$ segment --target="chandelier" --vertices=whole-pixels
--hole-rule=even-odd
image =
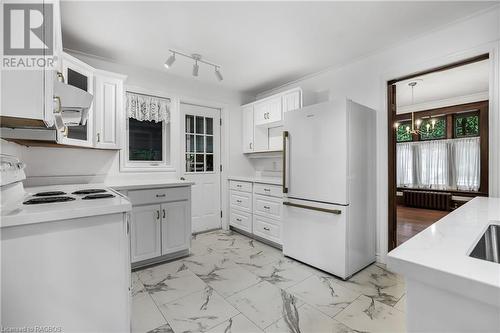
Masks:
[[[423,120],[421,119],[415,119],[415,113],[411,111],[411,124],[406,126],[405,129],[406,133],[418,135],[418,134],[422,133],[421,127]],[[429,121],[425,124],[425,132],[428,133],[434,131],[437,120],[435,118],[429,117]],[[414,89],[418,82],[416,80],[408,83],[411,88],[412,98],[412,106],[414,103]],[[395,122],[394,126],[397,131],[401,124],[399,122]]]

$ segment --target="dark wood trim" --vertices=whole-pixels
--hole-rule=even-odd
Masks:
[[[479,192],[489,193],[489,122],[488,107],[488,103],[486,103],[480,107],[479,112],[480,143],[480,181],[480,185]]]
[[[387,117],[388,121],[388,252],[397,246],[397,222],[396,173],[396,133],[394,126],[396,111],[396,84],[388,84],[387,90],[388,106],[388,113]]]
[[[473,57],[467,59],[452,63],[437,67],[427,70],[418,72],[404,76],[388,81],[388,84],[393,84],[397,82],[406,80],[420,76],[432,73],[443,71],[462,66],[480,61],[489,59],[489,54],[488,53]]]
[[[489,101],[485,100],[486,101],[481,101],[463,104],[432,109],[414,112],[415,118],[423,118],[433,116],[439,116],[460,113],[464,113],[473,111],[477,111],[486,106],[487,109]],[[395,115],[395,121],[402,121],[411,120],[411,113],[406,113],[402,114]]]
[[[419,188],[415,188],[397,187],[397,192],[401,192],[405,190],[418,191],[423,191],[442,192],[451,193],[452,195],[469,197],[482,196],[488,196],[488,193],[480,192],[465,191],[453,190],[430,189]]]
[[[453,68],[484,60],[489,59],[489,54],[485,54],[424,71],[422,71],[401,77],[388,81],[387,93],[388,105],[388,113],[387,117],[388,121],[388,252],[397,247],[397,213],[396,190],[396,134],[394,128],[394,123],[396,120],[396,87],[395,83],[417,77],[423,75],[447,70]],[[489,153],[488,140],[482,138],[488,138],[488,111],[486,102],[486,108],[480,108],[480,120],[481,150],[481,165],[485,167],[481,173],[481,183],[479,191],[483,193],[488,193],[488,174],[489,170],[488,165],[488,155]],[[442,113],[446,115],[447,108],[440,108]]]

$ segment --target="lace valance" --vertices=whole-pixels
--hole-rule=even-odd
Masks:
[[[165,121],[167,124],[170,120],[170,100],[165,98],[151,96],[129,92],[126,92],[126,110],[128,118],[133,118],[142,121],[153,121],[158,122]]]

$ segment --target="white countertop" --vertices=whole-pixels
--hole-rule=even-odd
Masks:
[[[282,186],[282,179],[277,177],[255,177],[235,176],[229,176],[228,179],[231,180],[244,181],[256,183],[269,184]]]
[[[443,289],[462,294],[496,306],[500,306],[500,264],[470,257],[469,254],[490,224],[500,224],[500,198],[493,198],[477,197],[446,216],[395,249],[388,254],[387,260],[388,268],[401,274],[407,278],[438,286]]]
[[[110,187],[116,190],[130,190],[137,189],[156,188],[169,187],[190,186],[195,184],[194,182],[182,180],[174,179],[152,180],[128,179],[121,179],[119,180],[114,180],[106,182],[106,186]]]
[[[79,184],[61,185],[41,186],[25,188],[25,194],[19,199],[2,208],[1,213],[0,228],[31,224],[94,216],[119,213],[127,212],[131,210],[132,206],[128,199],[120,194],[110,190],[116,197],[93,200],[82,200],[83,195],[74,195],[72,192],[83,189],[94,188],[106,188],[105,184],[94,183],[90,184]],[[75,198],[77,200],[55,203],[48,203],[32,205],[26,205],[22,203],[32,197],[36,193],[55,190],[62,191],[68,193],[64,195]]]

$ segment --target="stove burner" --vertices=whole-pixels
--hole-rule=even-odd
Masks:
[[[86,196],[81,199],[84,200],[90,200],[94,199],[109,198],[116,197],[112,194],[108,193],[102,193],[100,194],[91,194]]]
[[[79,190],[72,193],[73,194],[86,194],[103,193],[107,191],[103,189],[82,189],[84,190]]]
[[[27,205],[36,204],[40,204],[49,203],[62,202],[71,201],[75,200],[75,198],[66,196],[54,196],[50,197],[34,198],[33,198],[22,203]]]
[[[45,192],[41,192],[34,194],[34,196],[39,197],[53,196],[60,195],[58,196],[66,194],[65,192],[61,191],[49,191]]]

